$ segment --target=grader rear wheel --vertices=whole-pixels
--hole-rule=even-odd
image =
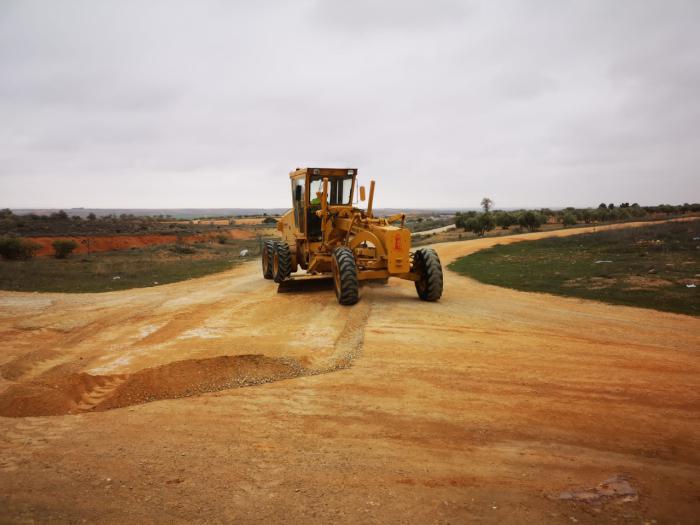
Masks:
[[[414,254],[413,263],[413,270],[419,274],[420,278],[415,283],[416,290],[421,300],[434,302],[440,299],[443,289],[443,277],[441,264],[437,254],[432,248],[418,249]]]
[[[276,241],[272,240],[266,240],[264,243],[261,256],[262,262],[262,270],[264,278],[271,280],[273,277],[273,256],[275,248]]]
[[[339,247],[334,250],[332,260],[332,268],[333,272],[335,293],[339,303],[343,305],[352,305],[358,302],[359,298],[359,283],[356,262],[352,250],[347,247]]]
[[[292,256],[288,244],[284,241],[277,241],[275,244],[272,260],[272,270],[273,278],[276,283],[281,283],[289,277],[292,271]]]

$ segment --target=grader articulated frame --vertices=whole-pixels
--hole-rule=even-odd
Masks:
[[[280,284],[288,281],[332,276],[338,301],[345,306],[355,304],[359,299],[359,282],[366,280],[384,280],[393,277],[414,281],[419,298],[426,301],[436,301],[442,296],[443,280],[441,263],[435,251],[427,248],[411,251],[411,232],[404,227],[405,215],[399,214],[384,218],[374,216],[373,209],[375,182],[371,181],[366,211],[353,206],[353,197],[357,194],[360,201],[365,201],[365,187],[357,187],[357,169],[298,168],[290,173],[293,208],[283,215],[277,225],[283,239],[265,241],[262,252],[263,276]],[[305,271],[305,275],[294,275],[299,266]]]

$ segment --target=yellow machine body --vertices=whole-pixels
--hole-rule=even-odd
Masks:
[[[306,270],[307,275],[332,274],[332,254],[337,247],[344,246],[351,249],[355,257],[358,280],[381,279],[396,277],[416,281],[420,277],[411,271],[411,232],[403,226],[405,218],[404,213],[388,217],[375,217],[372,212],[374,181],[371,182],[369,199],[366,211],[357,207],[353,203],[361,200],[356,197],[365,192],[357,187],[357,170],[353,168],[298,168],[290,173],[293,208],[282,216],[276,227],[290,248],[292,273],[299,267]]]

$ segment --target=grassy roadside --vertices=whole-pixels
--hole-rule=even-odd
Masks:
[[[175,245],[164,245],[145,248],[99,253],[88,256],[74,255],[67,259],[39,258],[23,261],[0,261],[0,289],[15,291],[64,292],[72,293],[103,292],[160,285],[203,276],[229,269],[242,262],[255,258],[259,253],[258,240],[236,240],[225,244],[207,243],[183,246]],[[239,257],[242,249],[249,249],[249,257]]]
[[[525,291],[542,292],[694,315],[700,315],[700,221],[696,221],[656,224],[637,228],[623,229],[499,245],[459,259],[448,266],[452,270],[486,283]]]

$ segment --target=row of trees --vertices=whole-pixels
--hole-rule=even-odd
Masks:
[[[508,229],[514,225],[529,231],[534,231],[540,228],[540,226],[547,222],[547,217],[543,214],[536,211],[524,210],[517,212],[512,212],[502,211],[477,213],[473,211],[456,214],[455,222],[457,227],[481,236],[497,227],[504,229]]]
[[[70,216],[63,210],[47,214],[16,214],[8,209],[0,210],[0,235],[14,234],[19,235],[77,235],[102,233],[107,234],[115,234],[126,233],[137,234],[151,232],[163,232],[171,230],[207,229],[207,226],[194,226],[184,223],[178,223],[171,217],[166,215],[156,216],[138,216],[127,213],[98,216],[93,213],[88,214],[85,218],[77,215]]]
[[[70,221],[79,222],[84,220],[89,221],[131,221],[136,220],[150,222],[158,222],[164,220],[173,220],[174,218],[170,215],[152,215],[139,216],[132,214],[123,213],[118,215],[116,214],[109,214],[98,216],[92,212],[84,218],[78,215],[69,216],[63,209],[49,214],[40,214],[32,213],[20,215],[14,214],[10,208],[0,210],[0,220],[21,218],[27,221],[37,221],[68,222]]]
[[[606,222],[615,222],[627,220],[679,215],[687,213],[700,213],[700,203],[676,205],[641,206],[636,203],[623,202],[618,205],[601,203],[597,208],[579,208],[569,207],[559,210],[553,210],[546,208],[538,210],[493,211],[494,201],[486,196],[481,202],[482,212],[471,211],[456,214],[455,221],[457,227],[481,236],[497,227],[505,229],[515,226],[523,230],[534,231],[547,223],[561,224],[565,227],[580,224],[588,224]]]

